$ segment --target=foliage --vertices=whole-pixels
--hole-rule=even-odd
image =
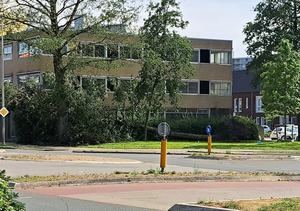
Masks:
[[[25,25],[31,29],[22,33],[14,34],[9,34],[5,39],[19,40],[23,40],[28,46],[32,46],[30,53],[37,54],[44,52],[53,56],[53,67],[55,78],[56,87],[60,91],[55,102],[56,112],[51,115],[56,115],[56,130],[57,134],[56,139],[57,144],[68,141],[70,132],[68,126],[68,111],[69,109],[67,100],[68,90],[66,87],[68,82],[67,78],[69,73],[76,70],[81,70],[85,67],[90,66],[97,69],[106,68],[112,63],[112,59],[83,58],[82,52],[82,46],[78,38],[88,32],[91,36],[91,40],[98,40],[97,44],[115,43],[119,43],[121,39],[125,39],[125,32],[120,25],[129,27],[137,17],[139,7],[132,1],[116,0],[100,0],[96,1],[92,0],[77,0],[73,1],[65,0],[60,1],[46,0],[42,1],[38,0],[26,1],[28,0],[18,0],[14,6],[12,6],[14,15],[10,15],[6,13],[1,14],[1,18]],[[120,29],[118,30],[123,36],[114,36],[117,34],[111,29],[118,24]],[[18,17],[18,9],[22,9],[26,18]],[[34,36],[36,39],[27,39]],[[79,23],[73,27],[74,22]]]
[[[235,116],[231,118],[224,124],[227,126],[228,130],[228,132],[222,136],[225,140],[232,141],[251,140],[258,140],[258,131],[256,126],[254,120],[251,119],[246,117],[239,116]]]
[[[67,93],[65,101],[68,103],[68,119],[70,140],[62,144],[75,145],[95,144],[125,140],[132,140],[132,128],[118,121],[115,110],[108,107],[103,107],[103,101],[107,93],[101,88],[102,84],[97,84],[97,80],[89,79],[85,89],[82,89],[75,80],[75,76],[70,75],[68,81],[65,85],[65,89]],[[24,144],[38,144],[51,145],[56,144],[57,134],[57,127],[55,127],[57,120],[57,105],[56,101],[60,99],[60,86],[57,87],[53,82],[53,73],[44,73],[43,77],[47,82],[47,86],[52,87],[52,90],[45,90],[42,86],[37,84],[33,81],[29,81],[23,84],[23,87],[20,89],[10,84],[6,84],[7,109],[14,111],[14,119],[17,132],[17,136],[20,142]]]
[[[26,29],[26,25],[22,24],[24,23],[17,22],[13,19],[20,19],[20,20],[25,18],[25,14],[23,9],[21,8],[15,8],[13,7],[14,3],[12,2],[5,2],[3,6],[5,6],[4,7],[0,9],[2,14],[7,17],[10,17],[10,19],[4,18],[4,21],[1,14],[0,17],[1,17],[1,21],[3,21],[3,35],[5,35],[8,33],[16,33],[22,31]],[[1,29],[2,31],[2,26],[0,29],[0,33],[2,34]],[[2,0],[4,1],[6,0]],[[3,12],[2,10],[3,8]]]
[[[273,52],[280,43],[282,39],[288,39],[293,45],[293,50],[300,51],[300,34],[298,33],[300,9],[300,1],[290,0],[285,1],[279,0],[262,0],[253,10],[257,13],[254,20],[251,22],[247,23],[242,32],[246,35],[244,42],[247,46],[246,53],[254,59],[251,61],[247,67],[254,73],[254,79],[253,84],[256,85],[260,84],[261,80],[260,76],[265,70],[263,66],[266,62],[274,61]]]
[[[129,89],[128,98],[124,98],[124,95],[119,96],[115,94],[115,100],[121,104],[125,105],[125,101],[128,100],[130,105],[129,110],[135,112],[129,114],[136,116],[139,120],[144,122],[145,136],[147,140],[147,130],[148,120],[150,112],[155,112],[162,111],[164,104],[168,102],[174,107],[178,108],[178,101],[180,97],[179,92],[179,88],[181,84],[181,79],[189,77],[193,72],[193,67],[190,60],[192,49],[189,41],[176,33],[172,28],[179,28],[183,29],[188,23],[182,20],[182,15],[179,9],[179,4],[174,0],[163,0],[159,3],[150,2],[147,10],[149,15],[140,31],[139,37],[143,47],[143,52],[142,56],[141,69],[138,75],[139,80],[132,83],[133,89]]]
[[[249,118],[238,116],[232,117],[226,116],[219,118],[207,118],[205,117],[191,118],[173,119],[167,120],[168,124],[169,124],[172,131],[190,134],[199,134],[206,135],[205,129],[207,125],[211,125],[212,129],[212,135],[218,135],[222,141],[237,141],[254,140],[258,139],[258,132],[254,121]],[[157,127],[160,122],[166,121],[162,118],[158,118],[151,120],[149,125],[153,127]]]
[[[274,60],[264,64],[265,72],[260,76],[264,79],[262,95],[263,107],[265,114],[271,119],[280,115],[286,115],[291,113],[295,114],[299,113],[300,101],[300,94],[299,90],[300,84],[300,75],[299,71],[300,65],[300,56],[297,52],[292,50],[293,46],[289,42],[288,40],[282,40],[281,44],[275,49],[277,53],[273,55]]]
[[[9,183],[10,179],[11,178],[5,175],[5,170],[1,170],[3,171],[0,171],[0,211],[25,211],[25,204],[22,203],[16,200],[18,197],[18,193],[13,192],[12,188],[10,188],[8,183]]]

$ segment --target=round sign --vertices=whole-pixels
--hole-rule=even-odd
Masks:
[[[170,127],[168,123],[164,122],[161,122],[158,126],[157,131],[158,129],[158,134],[162,136],[166,136],[169,135],[170,131]]]
[[[209,136],[211,133],[212,129],[210,125],[209,124],[206,128],[206,132]]]

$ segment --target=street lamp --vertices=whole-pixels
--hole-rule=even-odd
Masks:
[[[8,112],[5,107],[5,103],[4,88],[4,9],[5,11],[4,4],[4,0],[1,0],[1,8],[2,12],[1,25],[1,80],[1,84],[0,82],[2,93],[2,107],[0,111],[0,112],[2,116],[2,143],[4,146],[5,142],[5,117]],[[9,0],[8,0],[5,2],[6,6],[14,3]]]
[[[5,104],[4,99],[5,101],[4,92],[4,16],[4,0],[1,1],[2,5],[1,6],[2,10],[1,27],[1,81],[2,99],[2,108],[4,108]],[[2,117],[2,144],[5,145],[5,117]]]

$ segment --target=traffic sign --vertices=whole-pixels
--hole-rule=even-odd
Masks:
[[[170,131],[170,127],[168,123],[164,122],[161,122],[158,126],[157,131],[158,129],[158,134],[161,136],[165,137],[165,136],[169,135]]]
[[[4,107],[3,106],[1,110],[0,111],[1,116],[2,114],[2,117],[4,117],[10,112]]]
[[[210,135],[212,130],[211,126],[209,125],[206,126],[206,131],[207,135]]]

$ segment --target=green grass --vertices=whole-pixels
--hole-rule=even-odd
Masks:
[[[212,149],[236,150],[300,150],[300,142],[284,142],[264,141],[260,144],[257,143],[257,141],[249,143],[228,143],[212,142]],[[80,147],[107,149],[160,149],[161,145],[161,141],[140,141],[136,142],[131,142],[109,143],[97,145],[81,146]],[[167,146],[168,149],[207,149],[207,142],[185,141],[168,141]]]

